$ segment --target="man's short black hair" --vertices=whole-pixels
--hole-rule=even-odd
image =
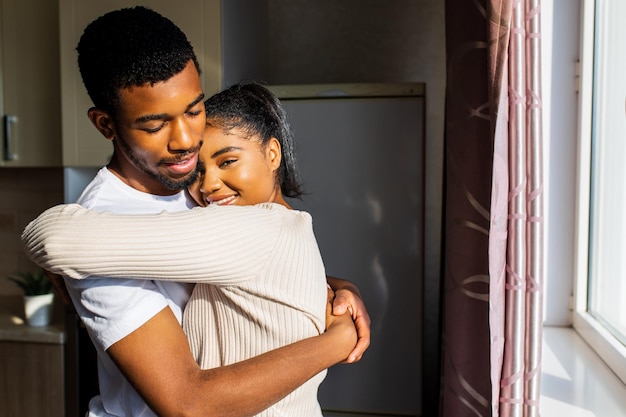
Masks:
[[[191,59],[200,73],[200,69],[195,53],[185,34],[170,20],[150,9],[139,6],[112,11],[96,19],[85,28],[77,47],[79,68],[83,82],[92,101],[95,106],[110,113],[114,113],[119,103],[119,89],[166,81],[183,70]]]

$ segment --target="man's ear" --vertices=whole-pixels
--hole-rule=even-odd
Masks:
[[[274,137],[272,137],[267,144],[267,150],[266,157],[267,157],[271,167],[273,170],[277,170],[280,166],[282,158],[280,141]]]
[[[112,120],[108,113],[102,110],[95,107],[91,107],[88,111],[88,116],[92,123],[96,128],[106,139],[111,140],[115,139],[115,131]]]

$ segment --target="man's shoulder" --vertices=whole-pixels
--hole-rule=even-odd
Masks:
[[[76,202],[86,208],[92,209],[95,208],[99,208],[100,204],[109,194],[116,195],[110,191],[112,184],[113,177],[106,168],[101,168],[92,180],[86,187]]]
[[[181,191],[172,195],[163,196],[151,194],[138,190],[128,185],[106,168],[102,168],[87,186],[77,201],[83,207],[99,211],[108,211],[114,213],[133,213],[137,214],[156,213],[163,211],[180,211],[187,210],[196,205],[186,192]]]

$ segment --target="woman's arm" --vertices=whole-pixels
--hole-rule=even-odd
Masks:
[[[209,282],[221,285],[229,285],[249,279],[267,259],[281,230],[283,217],[288,211],[277,205],[264,205],[260,207],[216,207],[198,208],[183,212],[140,215],[125,215],[87,210],[76,204],[55,206],[43,213],[26,227],[22,235],[23,246],[29,257],[42,268],[53,273],[80,279],[90,276],[122,277],[127,278],[189,282]]]
[[[281,206],[269,204],[258,207],[218,207],[196,208],[188,211],[155,215],[121,215],[87,210],[76,204],[56,206],[46,211],[27,226],[22,235],[22,241],[26,252],[32,260],[45,270],[78,279],[96,275],[155,280],[177,280],[183,282],[211,282],[217,285],[230,285],[246,280],[257,271],[257,267],[267,258],[280,229],[285,209]],[[370,344],[370,319],[357,287],[349,281],[328,277],[328,282],[335,292],[333,314],[340,314],[349,310],[357,327],[358,343],[346,362],[357,362]]]

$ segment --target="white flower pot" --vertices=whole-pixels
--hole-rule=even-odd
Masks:
[[[25,314],[27,322],[29,326],[38,327],[46,326],[50,324],[52,316],[52,309],[54,293],[49,293],[49,294],[30,296],[24,296],[25,304]]]

